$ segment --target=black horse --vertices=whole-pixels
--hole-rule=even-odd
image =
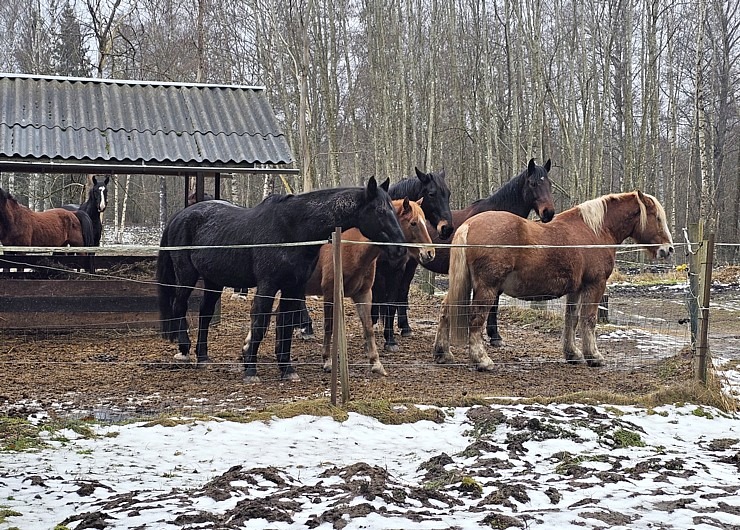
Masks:
[[[416,178],[404,178],[389,189],[392,200],[407,197],[411,200],[423,199],[421,206],[428,221],[428,230],[436,242],[449,239],[455,230],[449,203],[450,199],[450,191],[445,179],[444,169],[436,173],[425,173],[415,168]],[[412,278],[417,265],[417,261],[409,256],[400,260],[391,259],[382,253],[376,264],[375,280],[373,286],[373,301],[372,312],[373,322],[377,322],[378,318],[382,317],[385,348],[388,352],[398,350],[394,334],[394,323],[396,312],[402,300],[403,279],[409,273]]]
[[[105,180],[100,184],[94,176],[92,179],[92,186],[89,191],[87,200],[80,205],[70,204],[62,206],[65,209],[75,212],[80,211],[86,213],[92,224],[92,244],[89,246],[100,246],[100,242],[102,237],[102,222],[101,215],[107,207],[107,187],[110,177],[106,176]]]
[[[527,168],[511,179],[487,198],[476,200],[463,210],[452,210],[452,218],[455,228],[460,226],[467,219],[479,213],[493,210],[508,211],[521,217],[527,217],[533,209],[544,224],[551,221],[556,213],[552,196],[552,183],[548,176],[552,165],[549,158],[542,167],[537,165],[532,157],[528,163]],[[410,336],[412,332],[408,320],[408,293],[418,263],[412,260],[408,265],[401,279],[400,293],[398,299],[398,324],[402,336]],[[436,273],[447,274],[449,267],[450,248],[436,248],[435,259],[422,266]],[[489,314],[486,329],[492,345],[500,345],[503,341],[498,333],[496,303]],[[385,325],[386,349],[393,349],[395,342],[393,338],[393,318]],[[444,243],[431,229],[430,234],[434,243]],[[388,343],[389,336],[393,339],[389,348]]]
[[[320,244],[284,246],[278,244],[312,241],[326,242],[336,227],[344,229],[356,227],[369,239],[380,242],[401,243],[405,241],[388,193],[388,180],[379,186],[372,176],[365,187],[324,189],[295,195],[272,195],[253,208],[242,208],[223,201],[201,201],[176,213],[166,226],[161,239],[161,247],[218,247],[200,249],[160,250],[157,265],[158,294],[162,336],[179,344],[179,358],[187,358],[190,348],[186,319],[187,301],[199,277],[203,279],[204,291],[199,313],[196,353],[198,363],[208,363],[207,343],[208,327],[224,286],[239,288],[257,287],[251,311],[251,328],[242,351],[246,382],[258,382],[256,371],[257,351],[268,327],[276,292],[281,292],[277,318],[276,356],[282,379],[298,379],[290,360],[292,331],[299,324],[298,311],[305,294],[305,285],[317,262]],[[400,256],[406,253],[404,246],[386,246],[388,254]],[[246,248],[233,248],[240,245],[250,245]]]

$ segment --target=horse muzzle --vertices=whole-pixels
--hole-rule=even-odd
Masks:
[[[452,225],[445,220],[441,220],[437,225],[436,229],[441,239],[445,240],[449,239],[452,235],[453,229]]]
[[[540,218],[543,223],[547,223],[549,222],[554,218],[555,214],[554,208],[550,207],[547,207],[538,212],[538,214]]]
[[[435,256],[435,248],[421,248],[419,254],[419,261],[421,264],[425,264],[429,263],[434,260]]]
[[[657,248],[656,254],[659,259],[668,260],[674,253],[674,247],[668,243]]]

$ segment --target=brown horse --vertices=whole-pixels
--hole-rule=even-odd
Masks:
[[[567,362],[600,366],[604,359],[597,349],[595,333],[598,306],[615,263],[616,247],[629,237],[645,247],[651,257],[665,259],[671,256],[674,250],[663,207],[654,196],[635,191],[628,193],[606,195],[583,203],[558,215],[548,224],[532,222],[505,212],[487,212],[474,216],[459,227],[452,244],[473,246],[452,247],[449,278],[449,291],[443,305],[434,348],[435,361],[442,363],[454,360],[449,350],[450,342],[456,345],[468,343],[470,357],[479,370],[491,370],[494,364],[486,353],[481,331],[485,323],[488,312],[501,293],[524,300],[554,299],[566,295],[565,317],[562,346]],[[582,338],[582,352],[575,345],[575,334],[577,324]],[[545,248],[526,248],[534,244]]]
[[[88,216],[83,212],[84,218],[77,214],[62,208],[56,208],[41,212],[36,212],[21,204],[9,193],[0,188],[0,242],[7,246],[48,246],[52,247],[73,246],[92,246],[92,227]],[[85,223],[89,225],[89,231],[83,231],[83,218]]]
[[[375,340],[371,316],[372,289],[377,259],[382,251],[380,246],[366,244],[348,244],[342,246],[342,264],[344,295],[353,299],[357,314],[362,324],[366,351],[373,373],[388,375],[380,361]],[[317,265],[306,287],[306,295],[322,295],[324,300],[324,323],[323,358],[325,371],[331,371],[330,351],[333,331],[334,272],[332,244],[326,244],[321,248]],[[422,199],[414,202],[407,198],[392,201],[406,242],[415,243],[431,244],[432,240],[427,230],[425,216],[421,207]],[[434,259],[435,251],[433,247],[410,247],[409,252],[422,263],[426,263]],[[342,232],[342,240],[364,242],[370,241],[354,228]]]

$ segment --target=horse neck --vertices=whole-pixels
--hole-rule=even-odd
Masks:
[[[364,192],[363,188],[335,188],[326,190],[319,190],[286,198],[281,204],[284,205],[279,214],[284,219],[291,224],[297,240],[325,239],[329,237],[336,227],[341,227],[345,229],[357,227],[357,213],[361,206]]]
[[[83,211],[88,214],[92,221],[100,220],[100,213],[94,201],[90,198],[79,206],[79,210]]]
[[[368,264],[379,257],[381,250],[381,246],[369,244],[351,244],[349,245],[343,245],[342,253],[352,254],[355,262],[362,264]],[[358,228],[352,228],[342,232],[342,240],[346,241],[369,242],[370,240],[363,235]]]
[[[495,192],[488,197],[477,201],[469,206],[470,212],[470,216],[486,211],[507,211],[524,218],[528,216],[534,205],[524,201],[523,196],[523,188],[525,181],[525,174],[524,173],[511,179]]]
[[[411,179],[407,178],[402,180],[390,187],[388,192],[392,200],[401,199],[407,197],[412,201],[419,200],[422,196],[423,189],[421,181],[415,178]]]

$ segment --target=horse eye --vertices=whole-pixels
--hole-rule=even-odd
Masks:
[[[417,222],[415,221],[414,221],[410,223],[412,227],[413,227],[417,226]]]

